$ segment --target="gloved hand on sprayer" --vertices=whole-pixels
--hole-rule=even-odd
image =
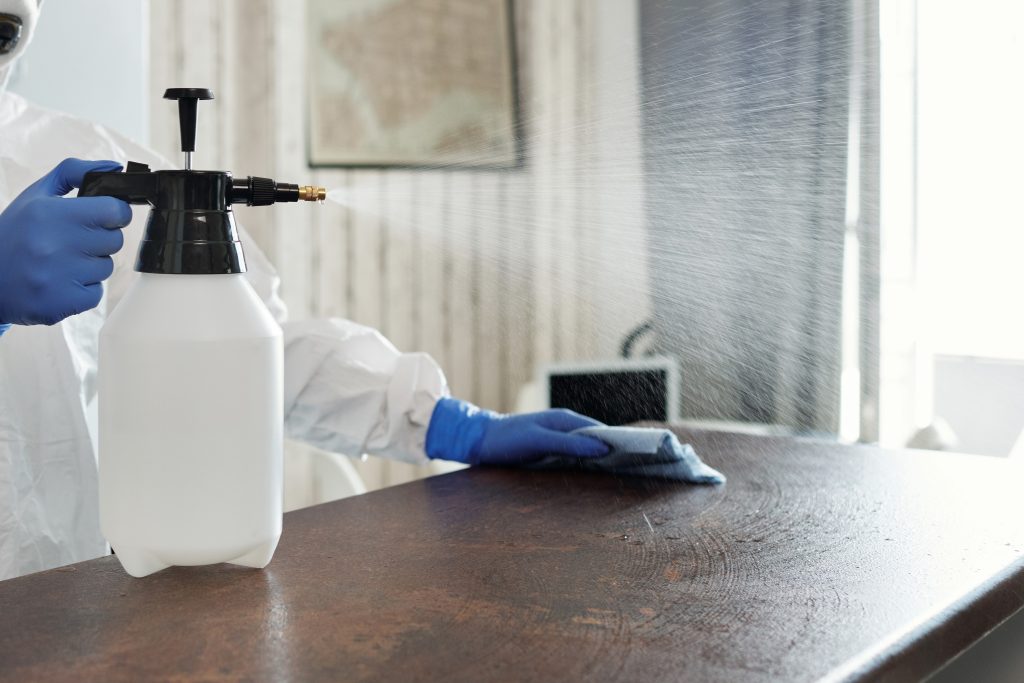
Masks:
[[[102,283],[114,271],[111,256],[121,249],[124,240],[121,230],[133,217],[128,204],[112,197],[64,198],[72,189],[79,187],[86,171],[118,171],[122,167],[114,161],[87,161],[67,159],[22,192],[0,215],[0,331],[0,335],[12,324],[53,324],[69,316],[94,308],[102,297]]]

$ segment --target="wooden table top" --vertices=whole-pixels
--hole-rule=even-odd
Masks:
[[[109,557],[0,583],[0,678],[16,680],[214,680],[561,681],[914,679],[935,670],[1024,604],[1022,476],[1015,464],[989,458],[921,452],[895,452],[802,440],[681,431],[703,457],[730,477],[725,487],[700,487],[607,476],[477,469],[440,476],[288,514],[276,558],[263,572],[228,566],[172,569],[133,580]]]

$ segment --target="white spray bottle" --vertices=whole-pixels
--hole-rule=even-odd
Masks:
[[[101,527],[127,573],[139,578],[172,565],[198,565],[225,562],[260,568],[269,564],[282,531],[283,361],[282,331],[244,277],[245,261],[230,205],[267,205],[275,202],[323,199],[324,189],[285,184],[262,178],[233,179],[229,172],[191,170],[198,100],[213,98],[206,89],[169,89],[163,97],[178,100],[186,170],[151,172],[148,167],[130,162],[123,173],[87,173],[79,196],[107,195],[152,206],[135,268],[140,274],[104,325],[100,337],[99,386],[99,475]]]

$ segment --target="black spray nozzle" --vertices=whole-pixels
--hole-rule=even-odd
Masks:
[[[288,183],[280,183],[268,178],[250,176],[245,178],[234,179],[232,183],[231,197],[230,202],[252,206],[264,206],[273,204],[277,202],[322,201],[327,197],[325,188],[314,186],[304,186]]]
[[[271,179],[259,177],[232,178],[229,173],[214,171],[163,171],[151,172],[147,165],[128,161],[124,172],[86,172],[78,196],[112,196],[132,204],[148,204],[162,210],[195,210],[224,211],[232,204],[244,204],[250,206],[267,206],[278,202],[323,201],[327,191],[322,187],[277,182]]]
[[[186,153],[186,168],[191,167],[191,159],[190,154],[195,151],[195,146],[197,122],[197,106],[199,100],[210,100],[214,99],[212,91],[204,88],[168,88],[163,95],[164,99],[178,100],[180,133],[181,139],[181,150]]]

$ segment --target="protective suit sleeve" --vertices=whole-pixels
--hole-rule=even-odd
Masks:
[[[425,445],[427,429],[436,404],[449,393],[443,372],[428,355],[420,353],[401,353],[376,330],[340,318],[288,323],[284,324],[285,368],[285,424],[288,435],[329,451],[354,455],[369,453],[416,464],[427,463]]]

